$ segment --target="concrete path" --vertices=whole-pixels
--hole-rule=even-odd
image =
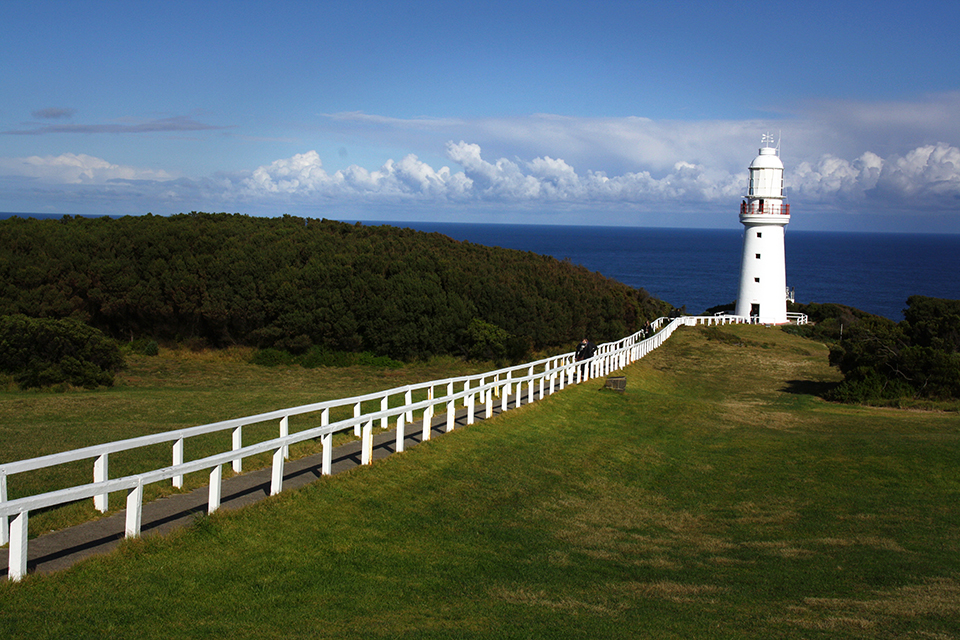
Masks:
[[[89,556],[108,553],[117,547],[125,534],[125,509],[111,515],[62,530],[48,533],[29,540],[28,549],[28,573],[48,573],[64,569]],[[208,488],[202,487],[191,492],[171,495],[143,504],[141,536],[165,534],[177,528],[188,526],[207,510]],[[267,467],[223,480],[220,510],[235,510],[270,496],[271,468]],[[318,454],[306,458],[285,461],[284,468],[283,491],[303,486],[321,478],[322,455]],[[361,443],[357,439],[334,449],[331,473],[335,474],[359,466],[361,462]],[[383,459],[396,451],[396,428],[382,431],[374,436],[373,460]],[[404,450],[420,443],[422,435],[422,420],[406,425],[404,432]],[[446,413],[442,412],[431,420],[431,439],[446,432]],[[9,564],[8,549],[3,547],[0,551],[0,579],[6,580]],[[467,409],[460,409],[456,415],[454,428],[461,428],[467,424]],[[478,405],[475,415],[477,422],[483,419],[484,409]],[[502,411],[496,402],[494,416]],[[521,404],[528,404],[528,399],[524,397]]]

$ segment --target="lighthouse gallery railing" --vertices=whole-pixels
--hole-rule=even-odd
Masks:
[[[528,403],[551,394],[572,384],[620,370],[658,347],[680,326],[750,322],[748,318],[733,316],[687,316],[671,319],[660,318],[650,325],[656,333],[644,339],[642,331],[620,340],[600,345],[592,360],[575,363],[573,352],[491,372],[417,384],[344,399],[327,401],[199,426],[117,441],[0,465],[0,544],[9,543],[9,580],[20,580],[27,572],[28,528],[29,512],[90,498],[101,512],[107,511],[110,492],[126,491],[125,536],[134,537],[140,535],[144,485],[169,480],[180,489],[185,474],[209,470],[208,513],[216,511],[220,505],[223,466],[229,464],[236,473],[242,471],[243,458],[272,451],[271,496],[282,491],[284,461],[292,444],[319,438],[322,446],[321,475],[330,475],[334,433],[351,430],[361,438],[361,464],[372,463],[374,424],[386,429],[392,419],[397,427],[396,451],[403,452],[406,424],[414,422],[414,412],[422,412],[422,440],[429,440],[437,406],[446,411],[446,431],[453,430],[457,402],[467,409],[467,424],[473,424],[479,407],[486,419],[493,416],[494,396],[500,396],[500,412],[508,410],[511,396],[514,408],[521,406],[525,391]],[[16,474],[93,458],[93,482],[7,501],[7,480]],[[109,478],[109,455],[161,443],[171,443],[171,465],[118,478]],[[183,460],[187,438],[230,430],[232,449],[191,461]],[[279,420],[279,437],[243,446],[243,426]],[[289,417],[316,413],[320,425],[290,434]],[[330,423],[330,409],[353,408],[353,417]],[[363,413],[362,404],[379,401],[378,411]],[[413,394],[426,391],[427,399],[413,402]],[[398,399],[402,404],[390,407],[391,399]]]

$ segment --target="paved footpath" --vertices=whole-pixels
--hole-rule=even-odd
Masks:
[[[108,553],[119,545],[125,530],[125,509],[111,515],[61,530],[48,533],[29,540],[28,549],[28,573],[48,573],[64,569],[89,556]],[[175,529],[191,525],[199,515],[206,513],[209,494],[206,486],[190,492],[171,495],[143,504],[141,536],[166,534]],[[272,469],[268,467],[223,480],[220,510],[234,510],[269,497]],[[318,454],[306,458],[285,461],[284,468],[283,491],[303,486],[321,478],[322,455]],[[357,440],[334,448],[331,474],[361,466],[361,442]],[[396,428],[382,431],[374,436],[373,460],[383,459],[396,451]],[[422,435],[422,420],[406,425],[404,432],[404,450],[420,443]],[[446,413],[442,412],[431,420],[431,438],[446,433]],[[8,549],[3,547],[0,551],[0,579],[6,580],[9,564]],[[467,425],[466,408],[457,411],[454,429]],[[483,418],[482,407],[478,406],[475,415],[478,421]],[[500,407],[495,405],[494,415],[500,414]]]

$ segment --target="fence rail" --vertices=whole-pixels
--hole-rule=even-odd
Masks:
[[[446,411],[446,431],[453,430],[457,403],[467,408],[467,424],[474,422],[478,409],[486,419],[492,417],[495,396],[500,397],[500,412],[508,410],[512,396],[514,409],[522,404],[525,386],[527,403],[556,392],[574,384],[621,369],[660,346],[677,327],[750,322],[750,318],[734,316],[685,316],[672,319],[660,318],[650,324],[654,334],[646,338],[642,332],[598,346],[595,356],[588,361],[575,362],[573,352],[495,371],[406,386],[349,398],[326,401],[188,428],[122,440],[0,465],[0,544],[9,543],[9,579],[17,581],[27,572],[27,541],[29,512],[92,498],[98,511],[107,512],[109,493],[126,491],[125,533],[129,538],[140,535],[144,485],[170,480],[179,489],[186,474],[209,470],[208,513],[219,509],[224,465],[231,465],[234,472],[241,472],[244,458],[272,451],[271,496],[282,491],[284,461],[289,457],[289,446],[307,440],[320,439],[322,450],[321,475],[330,475],[334,433],[351,430],[361,438],[361,464],[371,464],[374,424],[387,430],[392,419],[397,429],[396,451],[403,451],[405,426],[414,422],[414,412],[420,412],[423,423],[422,440],[428,440],[437,408]],[[8,500],[8,478],[21,473],[92,458],[94,482]],[[110,454],[171,442],[171,465],[117,478],[109,478]],[[231,430],[231,449],[190,461],[183,460],[187,438]],[[278,420],[278,437],[243,446],[243,427]],[[319,412],[319,425],[291,434],[289,428],[290,417]],[[353,416],[330,423],[330,409],[353,408]],[[378,411],[363,413],[362,404],[379,401]],[[414,401],[412,396],[426,392],[426,399]],[[400,402],[391,408],[391,398]]]

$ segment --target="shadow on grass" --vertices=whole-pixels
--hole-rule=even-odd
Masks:
[[[828,392],[836,388],[839,382],[827,381],[797,380],[788,380],[785,385],[781,390],[784,392],[799,395],[809,395],[824,398]]]

